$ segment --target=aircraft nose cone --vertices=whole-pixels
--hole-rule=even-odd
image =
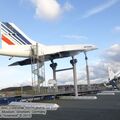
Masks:
[[[92,50],[94,50],[98,49],[94,44],[92,47]]]
[[[88,45],[84,46],[85,51],[89,51],[99,49],[94,45]]]

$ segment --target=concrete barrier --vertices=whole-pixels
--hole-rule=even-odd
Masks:
[[[97,95],[115,95],[115,93],[113,92],[100,92],[102,93],[97,93]]]
[[[96,100],[98,98],[95,96],[77,96],[79,97],[73,96],[60,96],[60,99],[69,100]]]

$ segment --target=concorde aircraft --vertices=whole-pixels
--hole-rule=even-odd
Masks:
[[[20,65],[20,66],[27,65],[31,64],[32,61],[31,60],[34,54],[35,56],[34,64],[35,63],[37,63],[37,61],[42,62],[41,59],[42,58],[44,57],[44,61],[49,61],[49,59],[52,63],[54,59],[57,59],[67,57],[72,57],[73,61],[74,60],[74,56],[80,53],[81,52],[85,52],[83,53],[97,49],[95,45],[90,44],[86,44],[68,45],[44,45],[40,43],[36,43],[38,42],[32,40],[28,37],[13,23],[5,22],[1,22],[0,25],[1,35],[2,43],[2,47],[0,50],[0,55],[8,56],[13,57],[19,57],[23,58],[23,60],[15,62],[9,65],[11,66]],[[20,105],[26,104],[25,105],[29,106],[29,104],[25,103],[20,103]],[[75,91],[77,92],[77,89],[75,88],[76,89]],[[36,106],[35,104],[34,106]]]
[[[38,46],[37,54],[39,57],[40,60],[44,55],[44,61],[52,60],[60,58],[69,57],[71,56],[72,57],[80,53],[81,52],[85,52],[97,49],[95,45],[87,44],[68,45],[44,45],[40,43],[36,43],[38,42],[32,40],[21,31],[15,24],[7,22],[1,22],[1,30],[2,48],[0,50],[0,55],[15,57],[21,57],[25,58],[23,60],[12,63],[10,66],[20,65],[21,66],[31,64],[31,57],[33,53],[34,46]]]
[[[119,89],[119,87],[117,85],[117,80],[120,80],[120,71],[119,71],[115,73],[113,71],[110,66],[109,68],[108,66],[108,81],[104,84],[107,88],[108,87],[112,86],[113,89]]]

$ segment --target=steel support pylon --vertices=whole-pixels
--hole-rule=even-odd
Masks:
[[[56,71],[57,63],[54,63],[52,59],[51,62],[50,67],[52,68],[53,72],[53,80],[55,80],[56,82],[54,86],[55,88],[55,93],[59,92],[58,91],[57,81],[56,77]]]
[[[74,86],[75,91],[73,92],[75,92],[75,96],[78,97],[78,92],[77,81],[77,77],[76,66],[77,60],[76,58],[75,60],[73,55],[72,60],[70,60],[71,65],[72,63],[73,69],[73,74]]]
[[[90,82],[89,73],[88,60],[88,58],[86,52],[84,52],[86,65],[86,72],[87,80],[88,90],[91,90],[91,86]]]

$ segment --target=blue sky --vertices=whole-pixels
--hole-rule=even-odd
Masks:
[[[44,44],[50,45],[55,44],[95,44],[99,49],[95,51],[88,53],[89,59],[89,65],[94,66],[102,63],[101,61],[109,58],[109,61],[114,58],[110,58],[108,51],[115,52],[117,56],[118,54],[120,42],[120,17],[119,13],[120,9],[120,0],[63,0],[50,0],[35,0],[0,0],[0,21],[5,21],[14,23],[32,39]],[[1,88],[8,86],[17,85],[24,83],[28,83],[25,81],[30,81],[30,66],[22,67],[17,67],[11,68],[6,65],[18,59],[15,58],[9,62],[8,57],[2,57],[1,55],[0,59],[1,69],[0,67],[1,80],[0,78],[2,84]],[[84,63],[84,58],[83,54],[81,54],[75,57],[78,59],[78,76],[80,76],[79,70],[82,69],[81,71],[85,70],[83,63]],[[58,60],[60,68],[61,66],[67,67],[70,66],[69,63],[70,58],[63,60]],[[46,63],[47,68],[46,73],[47,79],[51,78],[52,73],[48,67],[50,63]],[[107,58],[103,54],[107,53]],[[61,73],[59,73],[58,78],[60,78]],[[68,63],[63,61],[68,60]],[[117,47],[117,52],[116,50]]]

